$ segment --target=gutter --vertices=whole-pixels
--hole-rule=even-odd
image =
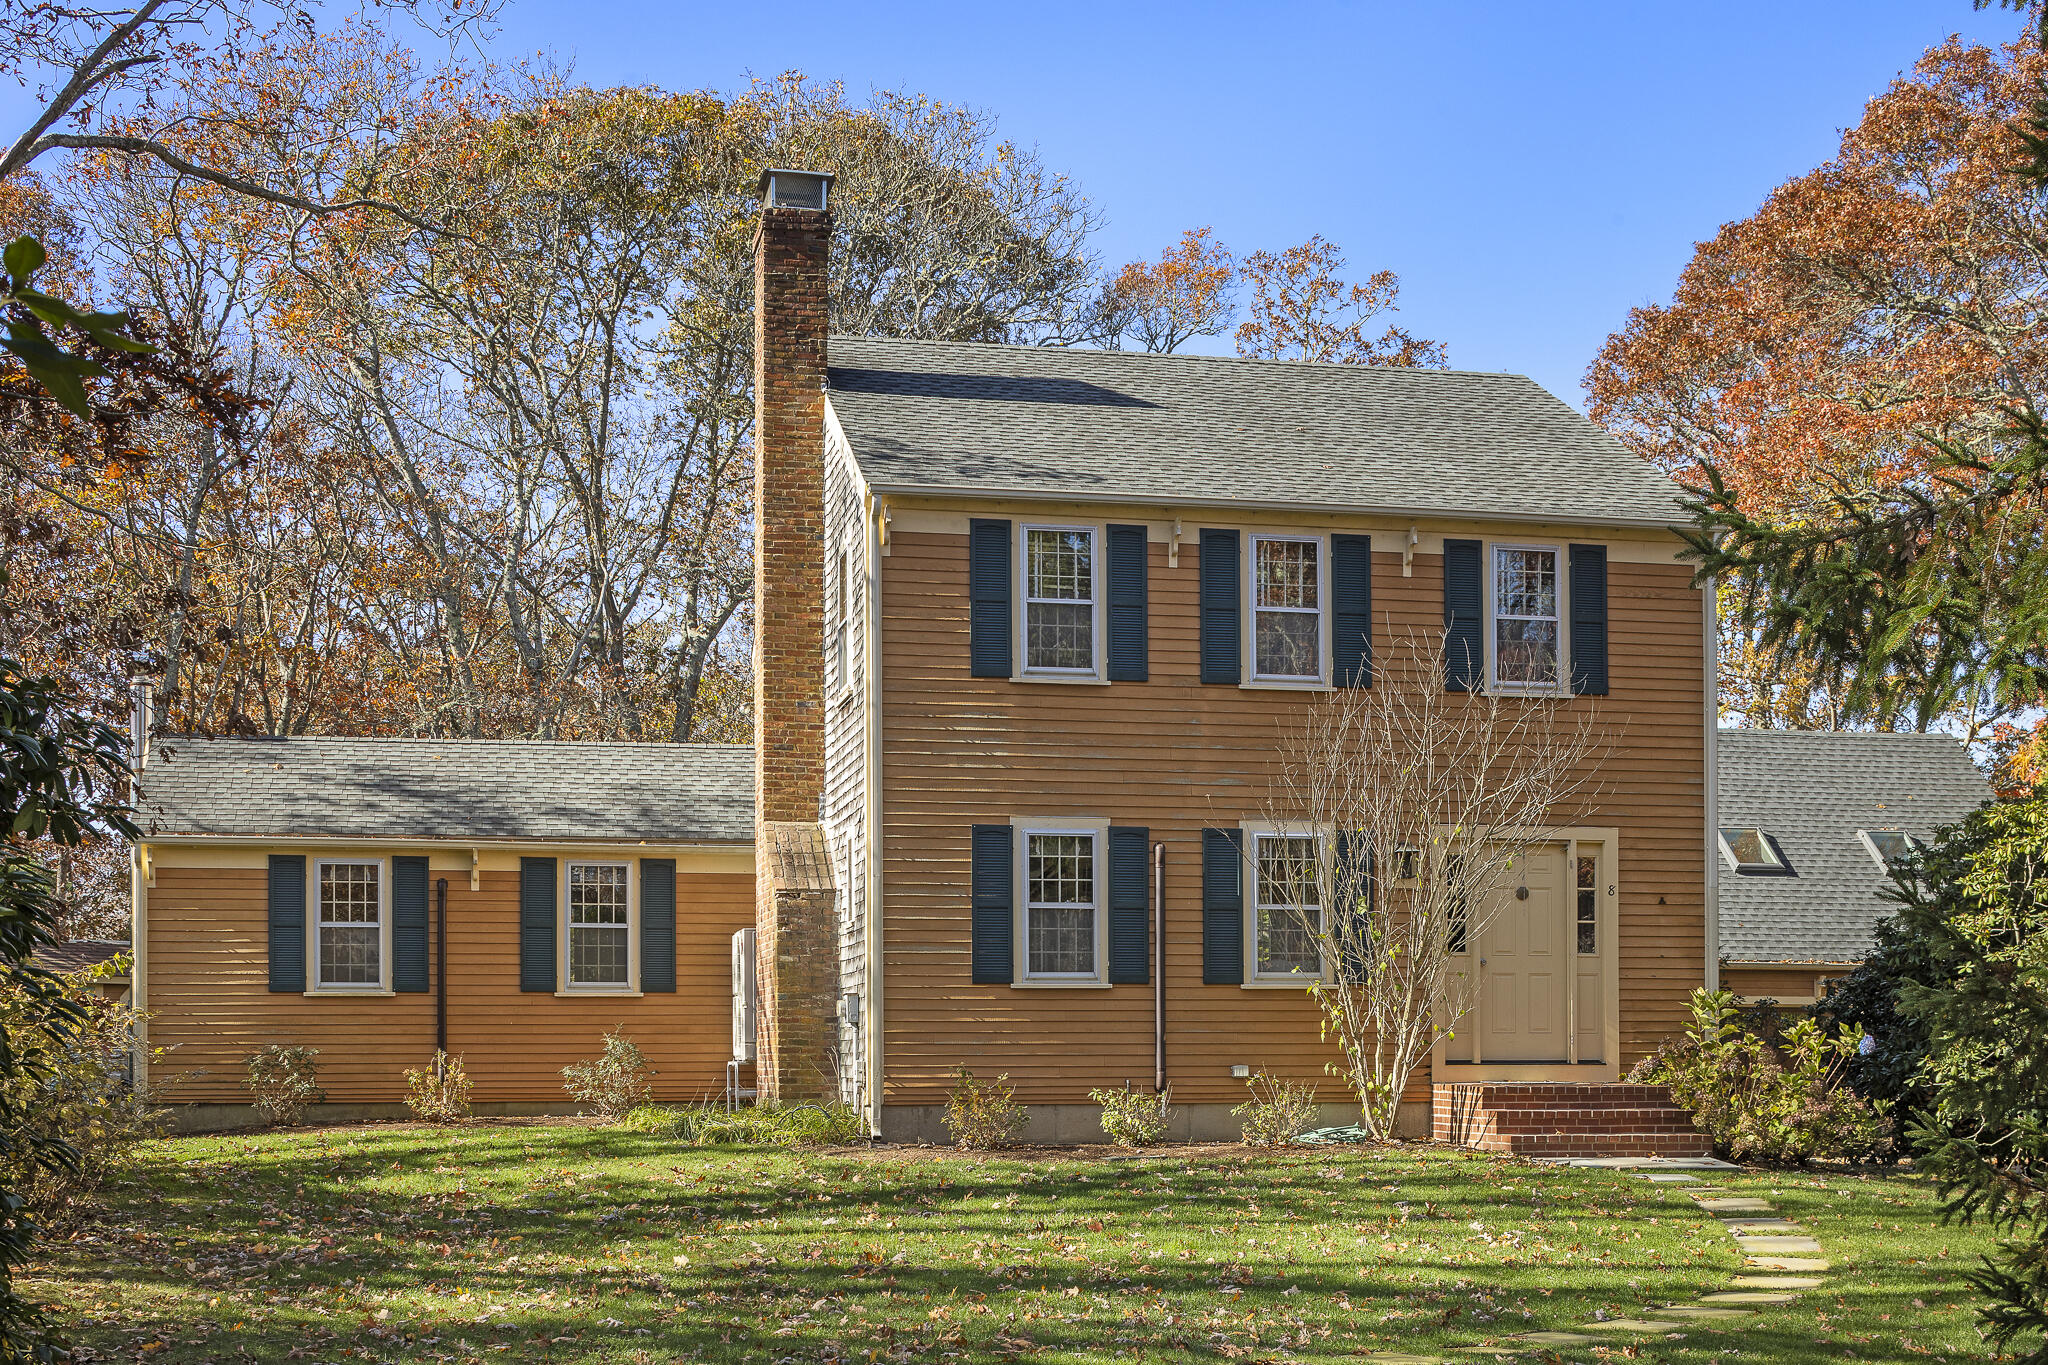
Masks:
[[[1509,511],[1484,511],[1436,507],[1422,508],[1356,503],[1315,503],[1289,499],[1205,498],[1152,493],[1138,494],[1091,490],[1060,490],[1057,496],[1042,490],[920,484],[872,484],[867,485],[873,496],[896,496],[939,500],[1048,501],[1172,507],[1228,512],[1235,510],[1371,517],[1409,521],[1419,518],[1525,525],[1532,523],[1679,532],[1680,519],[1668,521],[1653,517],[1594,517]]]
[[[251,835],[182,833],[144,835],[145,846],[192,847],[252,846],[267,847],[345,847],[418,848],[422,847],[505,850],[515,849],[528,850],[554,848],[599,849],[646,849],[680,853],[744,852],[754,847],[752,838],[731,841],[674,843],[650,840],[531,838],[482,840],[457,836],[426,836],[420,837],[308,835]]]

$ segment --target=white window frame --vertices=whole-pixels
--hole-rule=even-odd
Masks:
[[[1316,841],[1316,858],[1321,859],[1329,831],[1282,826],[1268,822],[1245,822],[1241,827],[1245,843],[1245,865],[1242,878],[1242,927],[1244,987],[1250,989],[1305,989],[1310,982],[1335,980],[1328,947],[1328,906],[1319,906],[1317,933],[1321,970],[1316,973],[1293,971],[1281,973],[1260,972],[1258,962],[1258,928],[1262,907],[1259,896],[1259,860],[1261,839],[1313,837]]]
[[[1792,870],[1766,829],[1760,826],[1724,825],[1716,824],[1715,835],[1720,853],[1733,871],[1742,875],[1786,875]],[[1737,857],[1727,836],[1728,829],[1743,831],[1755,831],[1772,859],[1768,862],[1745,863]]]
[[[640,996],[640,916],[638,859],[584,856],[563,858],[560,865],[560,883],[557,890],[557,995]],[[576,982],[571,977],[571,941],[570,904],[571,868],[579,866],[612,866],[625,868],[627,895],[627,974],[624,983]]]
[[[1313,689],[1329,686],[1332,633],[1330,602],[1330,544],[1327,535],[1280,531],[1256,531],[1248,533],[1243,595],[1246,628],[1244,632],[1244,674],[1247,687]],[[1317,571],[1316,598],[1318,668],[1315,675],[1263,675],[1258,668],[1258,614],[1263,611],[1309,614],[1310,608],[1263,608],[1258,605],[1258,547],[1264,542],[1303,543],[1316,546]]]
[[[833,604],[836,615],[834,645],[837,692],[842,698],[851,694],[855,686],[852,632],[853,614],[858,609],[854,589],[858,549],[858,541],[849,535],[841,545],[836,560],[837,579]]]
[[[1923,847],[1920,840],[1909,832],[1895,829],[1857,829],[1857,835],[1860,842],[1877,863],[1881,871],[1889,877],[1896,867],[1886,859],[1878,846],[1874,835],[1895,835],[1905,840],[1911,850],[1917,852]]]
[[[1037,988],[1107,988],[1108,923],[1107,902],[1108,821],[1101,819],[1075,820],[1012,820],[1015,850],[1013,868],[1016,910],[1013,938],[1014,986]],[[1030,916],[1030,840],[1034,835],[1087,836],[1093,840],[1094,972],[1086,974],[1038,974],[1030,970],[1029,938]]]
[[[309,858],[307,886],[306,953],[308,966],[307,995],[390,995],[392,966],[392,896],[390,859],[382,856],[336,855]],[[379,915],[379,976],[375,983],[324,983],[321,978],[320,944],[320,869],[332,865],[364,865],[378,867]]]
[[[1563,544],[1536,542],[1487,542],[1485,565],[1485,648],[1489,689],[1504,695],[1567,695],[1570,691],[1571,667],[1570,656],[1568,559]],[[1498,672],[1498,627],[1501,620],[1498,599],[1499,554],[1504,551],[1535,551],[1553,554],[1556,572],[1557,677],[1550,685],[1503,681]],[[1516,617],[1510,619],[1539,620],[1544,618]]]
[[[1014,549],[1016,595],[1015,652],[1015,677],[1021,680],[1088,683],[1100,681],[1104,678],[1106,577],[1103,554],[1106,538],[1102,525],[1081,523],[1030,522],[1021,524]],[[1077,605],[1078,599],[1046,598],[1035,599],[1030,595],[1029,560],[1030,534],[1035,531],[1086,533],[1090,539],[1091,593],[1089,600],[1091,666],[1085,669],[1034,667],[1029,662],[1029,634],[1030,608],[1034,600],[1050,604]]]

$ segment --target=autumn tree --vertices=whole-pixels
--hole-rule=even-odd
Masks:
[[[1396,311],[1401,282],[1392,271],[1380,270],[1361,283],[1343,279],[1347,262],[1338,247],[1316,234],[1303,243],[1276,254],[1259,250],[1242,259],[1241,278],[1249,291],[1245,320],[1235,330],[1237,353],[1248,357],[1359,365],[1441,367],[1447,363],[1443,343],[1418,339],[1393,323],[1371,336],[1372,325],[1384,315]]]
[[[1095,304],[1089,330],[1090,338],[1109,349],[1121,349],[1127,342],[1149,353],[1171,353],[1198,337],[1220,336],[1228,330],[1233,311],[1238,264],[1209,227],[1187,230],[1180,243],[1163,251],[1157,261],[1131,261],[1105,284]]]
[[[1643,457],[1701,490],[1701,563],[1724,580],[1724,712],[1760,724],[1921,729],[1948,724],[1976,741],[2010,738],[2042,696],[2041,461],[2030,430],[2048,372],[2048,333],[2037,304],[2048,275],[2048,205],[2026,174],[2025,120],[2048,73],[2039,42],[2030,35],[1999,51],[1950,39],[1870,103],[1829,162],[1775,190],[1758,211],[1699,246],[1669,303],[1637,308],[1602,350],[1587,377],[1593,415]]]

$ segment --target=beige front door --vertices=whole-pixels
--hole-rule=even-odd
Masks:
[[[1481,920],[1477,949],[1479,964],[1478,1008],[1481,1054],[1486,1062],[1565,1062],[1570,1058],[1568,993],[1575,977],[1567,885],[1567,849],[1563,844],[1536,846],[1517,859]]]

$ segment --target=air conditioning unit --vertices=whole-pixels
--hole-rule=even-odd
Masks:
[[[735,1061],[752,1063],[756,1058],[756,930],[750,927],[738,930],[732,935],[731,952],[732,996],[732,1056]]]

